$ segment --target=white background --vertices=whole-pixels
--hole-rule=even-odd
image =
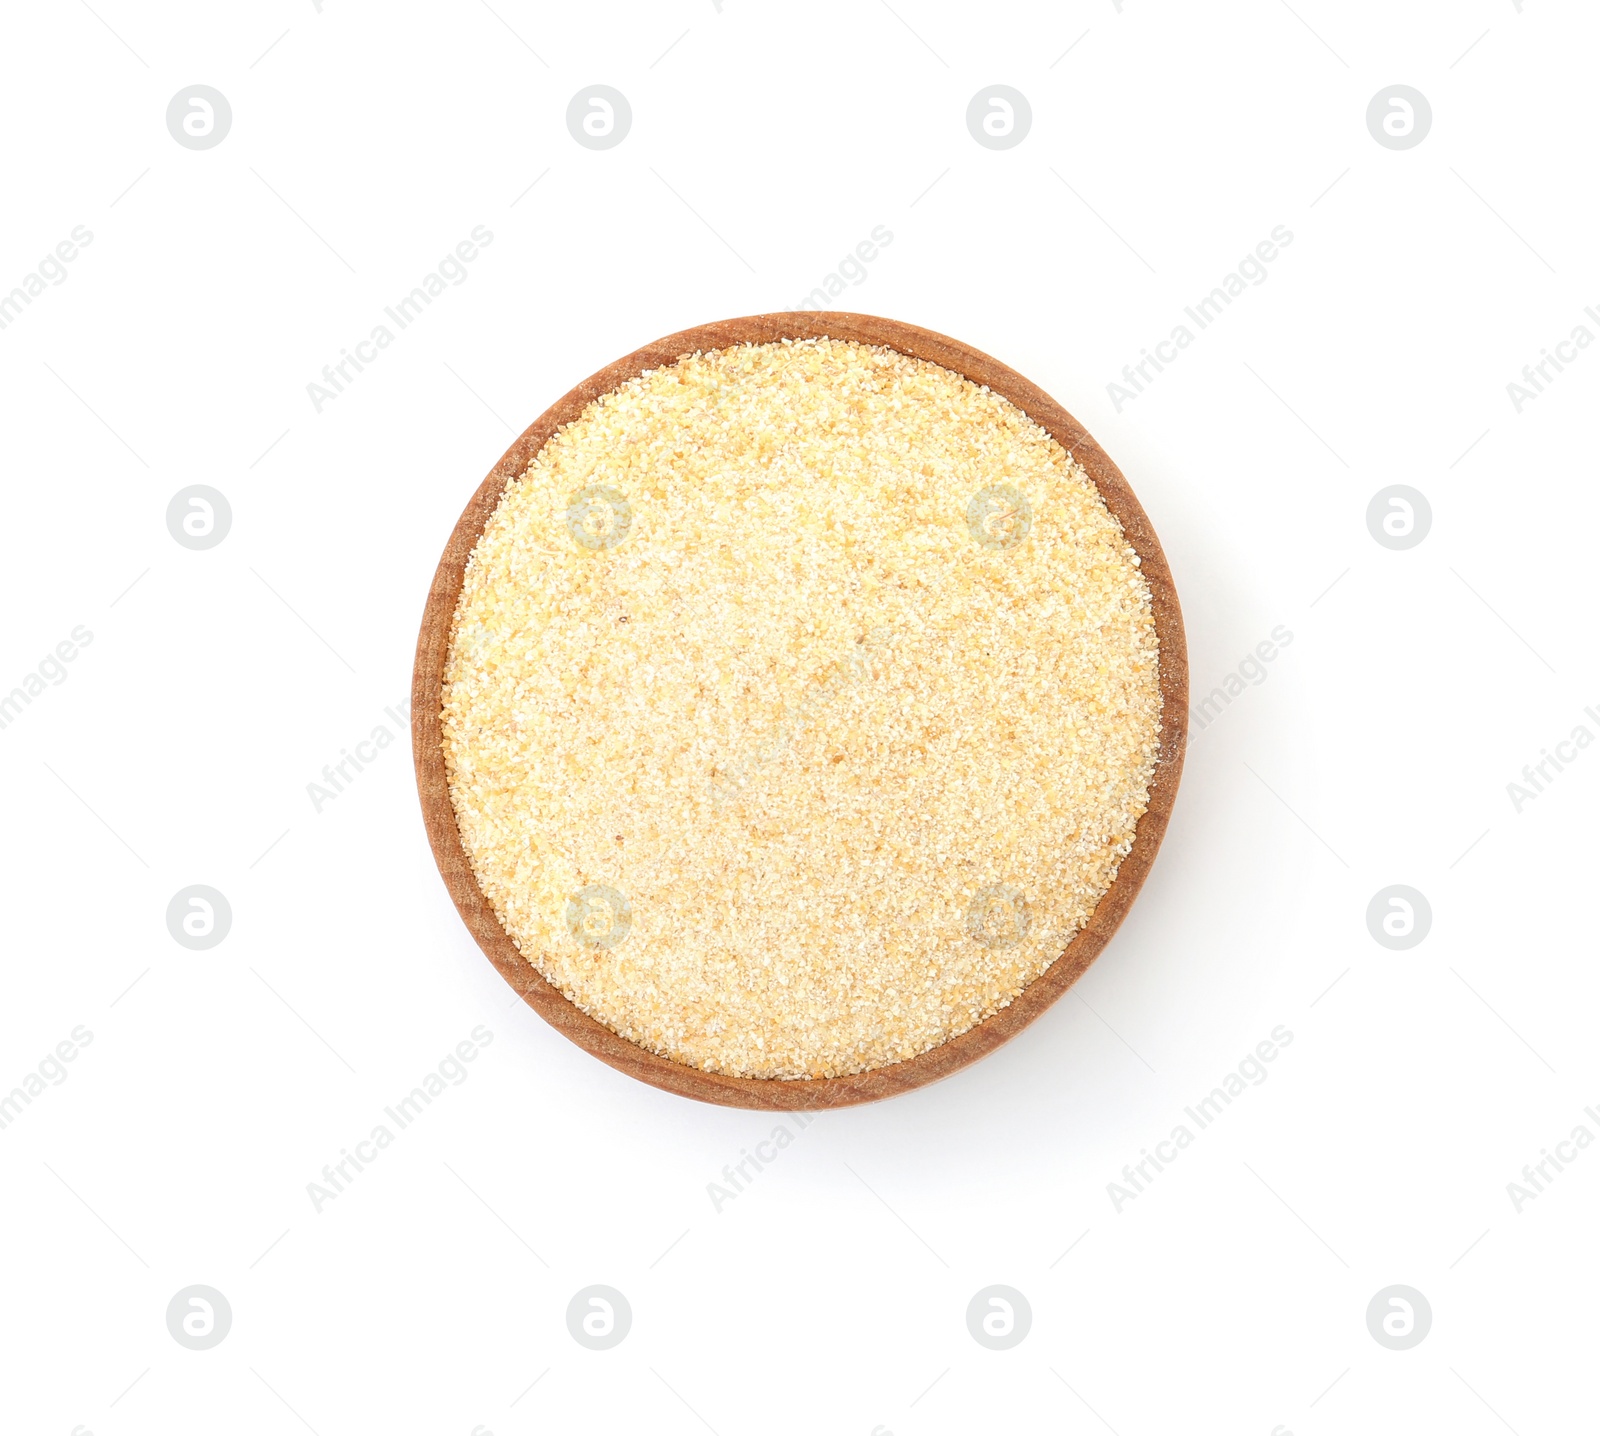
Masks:
[[[6,889],[0,1092],[82,1023],[94,1041],[1,1135],[3,1428],[38,1433],[878,1432],[1558,1432],[1591,1423],[1600,1150],[1588,1149],[1518,1213],[1506,1187],[1600,1102],[1593,1038],[1592,748],[1518,814],[1505,786],[1600,704],[1592,631],[1594,350],[1517,413],[1505,386],[1597,306],[1593,13],[1573,0],[1408,4],[1072,0],[1052,6],[673,0],[634,5],[264,3],[248,7],[100,0],[7,9],[2,290],[83,224],[94,240],[0,337],[5,487],[1,692],[81,623],[94,641],[0,736]],[[665,1096],[593,1061],[516,1002],[456,918],[425,845],[406,742],[394,745],[318,815],[305,787],[404,699],[427,584],[456,514],[513,436],[578,379],[654,337],[713,318],[791,307],[879,224],[895,237],[837,305],[951,333],[1019,368],[1074,411],[1126,472],[1163,538],[1185,609],[1195,691],[1208,691],[1278,624],[1294,641],[1193,743],[1170,832],[1142,898],[1106,954],[1072,993],[1006,1049],[943,1084],[877,1106],[824,1115],[720,1213],[706,1189],[774,1120]],[[447,1094],[319,1214],[306,1187],[478,1023],[494,1041]],[[1269,273],[1119,414],[1106,387],[1279,224],[1295,236]],[[1279,1023],[1294,1041],[1250,1091],[1119,1214],[1106,1188]],[[468,272],[319,415],[305,389],[478,224],[494,235]],[[569,97],[597,81],[629,97],[633,130],[609,152],[581,149],[563,122]],[[566,1302],[592,1282],[626,1293],[634,1326],[615,1350],[585,1351],[566,1332]],[[998,81],[1030,98],[1032,132],[1008,152],[980,148],[964,126],[968,99]],[[220,947],[194,953],[168,936],[167,900],[195,882],[226,893],[234,924]],[[195,482],[227,494],[234,522],[220,547],[193,553],[167,534],[167,501]],[[1368,535],[1367,500],[1392,482],[1423,490],[1434,513],[1425,542],[1394,553]],[[991,1282],[1023,1291],[1034,1319],[1020,1346],[993,1353],[967,1334],[966,1302]],[[234,1323],[220,1346],[191,1352],[167,1334],[167,1301],[195,1282],[225,1293]],[[227,95],[233,128],[213,150],[183,149],[165,128],[167,101],[194,82]],[[1397,82],[1429,97],[1433,129],[1413,150],[1380,147],[1364,123],[1369,98]],[[1371,939],[1366,902],[1392,882],[1427,894],[1432,932],[1405,953]],[[1432,1304],[1428,1338],[1396,1353],[1367,1333],[1368,1299],[1400,1282]]]

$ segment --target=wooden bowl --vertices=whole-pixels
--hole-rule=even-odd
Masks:
[[[414,668],[412,723],[414,759],[424,820],[441,875],[461,916],[482,950],[525,1001],[567,1038],[620,1071],[679,1095],[728,1106],[772,1110],[833,1108],[886,1098],[943,1078],[989,1053],[1032,1022],[1073,984],[1102,950],[1135,899],[1154,861],[1176,797],[1186,743],[1188,680],[1184,628],[1170,570],[1151,524],[1120,471],[1077,421],[1043,391],[995,359],[943,335],[887,319],[846,313],[797,312],[758,315],[708,324],[667,336],[605,367],[558,400],[517,439],[478,487],[451,534],[434,577],[421,624]],[[737,345],[821,336],[885,346],[936,363],[1005,397],[1056,438],[1084,467],[1141,558],[1160,646],[1161,744],[1146,811],[1137,823],[1133,845],[1089,920],[1056,961],[1011,1003],[975,1027],[909,1060],[844,1077],[796,1080],[748,1078],[703,1071],[647,1051],[584,1013],[521,956],[480,889],[461,841],[447,783],[441,728],[442,686],[453,619],[468,559],[509,480],[521,476],[547,440],[595,399],[645,371],[671,364],[687,354]]]

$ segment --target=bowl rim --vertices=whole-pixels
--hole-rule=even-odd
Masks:
[[[938,1081],[982,1058],[1031,1024],[1086,971],[1120,924],[1150,872],[1168,823],[1181,776],[1187,736],[1188,674],[1184,626],[1170,569],[1153,527],[1122,473],[1077,420],[1039,387],[989,355],[945,335],[887,318],[829,310],[759,314],[709,323],[667,335],[605,366],[558,399],[525,430],[490,471],[462,510],[435,571],[420,624],[412,681],[413,758],[424,822],[438,869],[457,910],[482,951],[521,998],[564,1036],[600,1060],[633,1077],[674,1094],[720,1105],[771,1111],[821,1110],[879,1100]],[[1089,919],[1056,960],[1010,1003],[970,1029],[910,1059],[847,1076],[797,1079],[753,1078],[705,1071],[651,1052],[585,1013],[520,954],[479,886],[460,836],[449,789],[442,743],[442,690],[454,616],[469,556],[510,480],[520,477],[546,442],[594,400],[630,379],[693,354],[740,345],[822,337],[880,345],[942,366],[1006,398],[1057,439],[1086,470],[1135,550],[1150,589],[1160,654],[1161,740],[1146,811],[1136,823],[1133,844]]]

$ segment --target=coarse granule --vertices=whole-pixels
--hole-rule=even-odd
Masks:
[[[482,889],[522,956],[584,1011],[637,1045],[707,1071],[768,1078],[843,1076],[907,1059],[962,1033],[1007,1004],[1056,959],[1111,883],[1145,806],[1159,746],[1158,643],[1141,563],[1083,468],[1012,403],[940,366],[860,343],[815,338],[698,353],[625,382],[555,434],[504,494],[469,559],[454,621],[443,692],[443,750],[460,836]]]

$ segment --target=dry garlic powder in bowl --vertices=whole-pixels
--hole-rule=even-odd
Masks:
[[[1163,727],[1157,627],[1140,558],[1083,467],[1015,404],[948,369],[881,345],[820,337],[719,347],[649,369],[590,402],[510,478],[467,561],[443,666],[440,736],[451,804],[471,872],[520,955],[583,1012],[640,1048],[705,1072],[766,1079],[838,1078],[908,1061],[964,1033],[1011,1003],[1060,956],[1114,880],[1148,803]]]

